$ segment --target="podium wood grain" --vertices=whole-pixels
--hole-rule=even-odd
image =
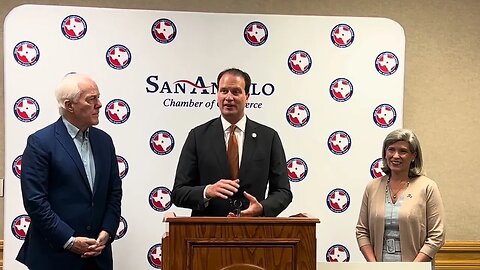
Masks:
[[[162,270],[180,269],[191,270],[256,270],[260,269],[269,270],[316,270],[316,225],[320,220],[313,218],[268,218],[264,217],[248,218],[184,217],[165,218],[168,223],[168,231],[162,240]]]

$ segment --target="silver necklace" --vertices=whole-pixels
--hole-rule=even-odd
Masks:
[[[387,184],[387,189],[389,190],[391,195],[392,195],[393,199],[395,200],[397,199],[397,195],[400,191],[409,186],[409,181],[407,181],[403,184],[401,186],[396,192],[393,192],[393,188],[392,190],[390,183],[390,179],[388,179]],[[406,182],[406,186],[405,184]],[[402,181],[401,182],[402,184]]]

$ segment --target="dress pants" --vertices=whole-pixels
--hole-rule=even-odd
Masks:
[[[101,270],[97,265],[94,259],[92,258],[88,258],[84,260],[84,264],[82,268],[82,270]]]

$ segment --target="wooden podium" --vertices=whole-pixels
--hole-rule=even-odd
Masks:
[[[316,270],[316,224],[320,222],[317,218],[295,217],[284,218],[250,217],[226,218],[222,217],[166,217],[164,221],[168,223],[166,232],[162,240],[162,270]]]

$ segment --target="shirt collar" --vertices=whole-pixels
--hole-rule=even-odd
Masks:
[[[242,118],[235,124],[240,131],[245,132],[246,122],[247,118],[245,113]],[[227,121],[223,116],[221,116],[221,120],[224,132],[225,131],[227,131],[230,127],[232,124]]]
[[[66,118],[62,116],[62,120],[66,127],[68,133],[72,139],[76,137],[77,135],[77,134],[81,136],[79,138],[83,139],[83,134],[80,134],[80,131],[79,128],[78,128],[69,122]],[[85,134],[88,134],[89,130],[88,128],[85,132]]]

